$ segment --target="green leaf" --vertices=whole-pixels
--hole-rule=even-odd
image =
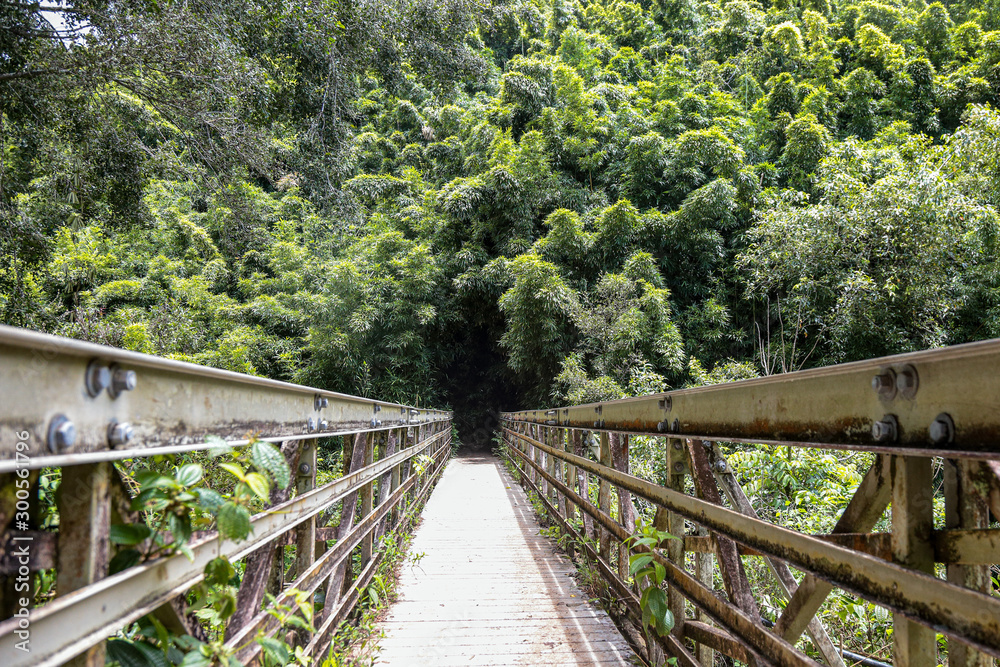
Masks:
[[[227,588],[219,592],[213,605],[216,611],[222,619],[227,619],[233,615],[236,610],[237,600],[236,596],[231,589]]]
[[[261,474],[257,472],[247,473],[245,482],[258,497],[263,500],[268,500],[270,491],[270,485],[267,479]]]
[[[658,626],[665,621],[666,614],[669,613],[667,598],[663,590],[657,587],[652,587],[647,589],[648,595],[646,595],[646,604],[649,609],[651,614],[656,621]]]
[[[244,507],[231,502],[226,502],[222,507],[218,515],[218,526],[219,532],[224,536],[236,540],[242,540],[246,538],[250,530],[250,516],[248,510]]]
[[[213,490],[205,488],[198,488],[196,492],[198,499],[198,505],[207,511],[215,514],[221,508],[225,501],[222,495]]]
[[[368,594],[371,601],[373,605],[377,607],[379,604],[380,600],[378,592],[375,586],[368,586]]]
[[[643,568],[653,560],[653,555],[646,553],[648,554],[637,554],[629,557],[630,562],[629,569],[630,574],[634,575],[639,570]]]
[[[149,470],[140,470],[135,473],[135,478],[137,482],[143,490],[149,489],[174,487],[176,483],[174,478]]]
[[[273,661],[283,665],[289,661],[289,654],[286,645],[282,642],[271,637],[258,637],[256,641],[262,648],[265,654]]]
[[[243,467],[239,464],[235,462],[224,462],[220,464],[221,468],[229,472],[240,481],[245,481],[245,473]]]
[[[202,466],[192,463],[183,466],[178,470],[175,476],[177,482],[186,487],[193,485],[202,479],[203,473]]]
[[[167,525],[173,535],[176,547],[188,542],[191,536],[192,529],[190,516],[187,514],[181,516],[171,513],[167,517]]]
[[[155,648],[143,642],[135,642],[124,639],[111,639],[106,644],[107,659],[116,661],[123,667],[170,667],[163,653]]]
[[[109,563],[109,574],[115,574],[134,566],[141,562],[141,555],[137,550],[131,549],[121,551],[113,557]]]
[[[663,583],[666,573],[665,567],[659,562],[653,562],[654,570],[654,582],[656,586],[658,586]]]
[[[257,469],[269,473],[279,488],[283,489],[287,487],[290,482],[291,474],[290,470],[283,454],[271,442],[257,441],[251,445],[251,453],[253,462]]]
[[[212,667],[212,659],[205,655],[199,650],[193,650],[186,654],[179,667]]]
[[[233,449],[231,445],[224,439],[218,436],[211,435],[206,438],[205,442],[211,445],[208,451],[210,456],[214,458],[230,453]]]
[[[111,544],[124,545],[135,545],[140,543],[149,537],[151,533],[150,528],[144,524],[113,524],[110,526],[109,537]]]
[[[227,558],[223,557],[218,557],[208,562],[204,569],[205,580],[207,584],[222,585],[226,585],[233,577],[236,573],[235,569]]]

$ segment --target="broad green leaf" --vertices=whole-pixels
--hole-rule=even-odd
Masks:
[[[227,558],[221,557],[217,557],[208,562],[204,568],[205,582],[209,584],[222,585],[228,584],[236,573],[235,569]]]
[[[220,494],[213,490],[205,488],[200,488],[196,490],[198,500],[198,504],[205,510],[214,514],[219,510],[225,501]]]
[[[124,639],[111,639],[106,643],[107,659],[116,661],[123,667],[170,667],[163,653],[150,645],[140,641],[131,641]]]
[[[662,564],[658,562],[653,562],[654,570],[654,583],[658,586],[663,583],[666,573],[666,569]]]
[[[283,642],[271,637],[258,637],[256,641],[263,649],[265,654],[272,660],[283,665],[287,663],[290,657],[286,646]]]
[[[176,485],[175,479],[150,470],[140,470],[135,473],[135,478],[137,482],[143,490],[149,489],[171,487]]]
[[[224,536],[236,540],[242,540],[246,538],[250,530],[250,516],[248,510],[244,507],[231,502],[226,502],[221,508],[218,515],[218,528],[220,533]]]
[[[212,661],[209,657],[204,655],[200,650],[194,650],[187,653],[178,667],[212,667]]]
[[[151,534],[150,528],[144,524],[113,524],[110,526],[109,537],[111,544],[124,545],[136,545],[148,538]]]
[[[652,587],[645,591],[649,594],[645,596],[646,600],[646,605],[649,609],[652,615],[658,623],[662,621],[668,612],[667,600],[666,595],[663,590],[657,587]]]
[[[115,574],[125,570],[138,564],[141,560],[141,555],[137,550],[131,549],[121,550],[114,556],[109,563],[109,574]]]
[[[643,568],[653,560],[653,556],[650,554],[638,554],[630,557],[629,573],[634,575],[639,570]]]
[[[255,441],[251,446],[252,459],[257,469],[266,472],[272,477],[279,488],[284,489],[290,484],[291,472],[283,454],[272,443],[261,441]]]
[[[245,481],[245,473],[243,467],[239,464],[235,462],[222,462],[220,467],[229,472],[240,481]]]
[[[176,547],[188,542],[192,532],[190,515],[186,514],[179,516],[171,512],[167,517],[167,525],[173,536]]]
[[[197,464],[191,463],[183,466],[178,470],[175,476],[177,482],[186,487],[191,486],[200,481],[203,475],[202,467]]]
[[[208,451],[210,456],[214,458],[230,453],[233,449],[231,445],[225,440],[219,436],[211,435],[206,438],[205,442],[211,445]]]
[[[267,479],[261,474],[257,472],[251,472],[246,475],[245,483],[249,486],[253,493],[263,500],[268,501],[270,490],[270,485]]]

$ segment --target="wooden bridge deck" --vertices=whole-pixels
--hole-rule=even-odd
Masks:
[[[531,507],[519,485],[513,483],[497,459],[489,456],[465,456],[451,460],[425,508],[401,576],[398,599],[382,626],[384,637],[376,664],[396,667],[478,665],[632,665],[634,655],[606,613],[591,604],[571,576],[576,569],[540,532]]]

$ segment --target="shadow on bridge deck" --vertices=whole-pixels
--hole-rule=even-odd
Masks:
[[[511,480],[495,457],[469,453],[452,460],[426,506],[407,561],[401,573],[400,596],[382,625],[385,635],[377,665],[447,667],[465,665],[632,665],[633,654],[607,615],[590,603],[571,577],[574,567],[539,531],[532,509],[520,487]]]

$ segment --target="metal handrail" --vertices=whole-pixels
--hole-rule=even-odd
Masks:
[[[0,662],[7,667],[58,665],[83,653],[83,665],[103,665],[102,641],[148,613],[166,614],[183,629],[189,626],[171,605],[202,579],[206,563],[220,555],[235,560],[291,542],[297,545],[294,588],[312,593],[325,584],[331,589],[320,626],[309,639],[308,649],[319,654],[329,645],[340,621],[354,607],[381,560],[377,538],[408,524],[445,466],[451,450],[451,412],[402,405],[276,381],[0,326],[0,486],[29,483],[32,494],[41,468],[60,467],[73,478],[73,490],[62,495],[58,507],[63,520],[56,549],[33,558],[27,572],[54,567],[59,577],[56,598],[35,608],[26,594],[15,617],[0,620]],[[202,451],[220,446],[220,436],[232,448],[257,440],[287,443],[297,463],[293,472],[295,496],[251,517],[251,538],[237,542],[209,532],[189,544],[191,557],[178,553],[106,576],[113,487],[126,494],[111,462],[147,456]],[[243,661],[253,661],[261,647],[253,641],[259,632],[270,635],[280,629],[266,610],[259,611],[261,591],[253,592],[248,570],[241,592],[250,591],[250,612],[225,640]],[[316,488],[317,439],[340,435],[353,449],[340,478]],[[12,525],[13,514],[0,514],[0,549],[49,535]],[[317,518],[341,502],[343,507],[334,545],[329,548]],[[355,551],[360,551],[362,567],[350,589],[339,590]],[[295,597],[282,593],[274,603],[295,608]],[[413,463],[420,457],[429,457],[422,473]],[[30,652],[17,648],[30,635]],[[358,496],[361,509],[354,524]],[[63,570],[75,571],[64,580]]]
[[[834,586],[886,608],[893,616],[895,665],[910,667],[935,666],[936,633],[947,635],[952,658],[971,665],[978,653],[1000,657],[1000,600],[989,591],[989,567],[1000,561],[1000,529],[990,528],[990,513],[1000,518],[1000,414],[994,409],[1000,397],[1000,339],[744,381],[593,404],[504,413],[501,417],[506,456],[522,483],[536,493],[555,522],[589,560],[640,628],[639,592],[627,573],[632,526],[624,525],[623,497],[637,496],[654,505],[656,527],[683,538],[665,542],[652,556],[666,570],[666,588],[677,624],[667,638],[645,633],[645,655],[653,664],[670,655],[689,667],[712,664],[706,657],[719,650],[742,662],[791,666],[817,663],[795,645],[805,629],[828,665],[843,665],[842,654],[815,614]],[[807,535],[760,519],[718,448],[715,441],[875,452],[875,460],[831,535]],[[773,629],[764,626],[741,560],[745,556],[764,556],[789,601]],[[662,437],[667,485],[653,483],[628,472],[628,435]],[[685,553],[715,553],[729,601],[718,596],[710,569],[688,573]],[[934,529],[932,457],[943,457],[946,527]],[[892,533],[869,533],[891,503]],[[688,602],[718,625],[685,616]],[[947,580],[935,576],[934,562],[946,564]],[[611,488],[619,489],[619,511],[612,510]],[[807,574],[800,583],[792,576],[788,564]],[[599,452],[590,448],[591,433],[600,438]],[[703,533],[686,533],[685,524],[700,527]],[[598,486],[598,503],[591,501],[592,483]]]
[[[0,473],[22,468],[73,465],[153,455],[207,450],[214,446],[209,438],[222,438],[237,446],[248,443],[248,434],[274,442],[367,432],[451,420],[451,412],[402,405],[247,375],[0,325],[0,459]],[[18,441],[28,442],[28,450],[16,451]]]

